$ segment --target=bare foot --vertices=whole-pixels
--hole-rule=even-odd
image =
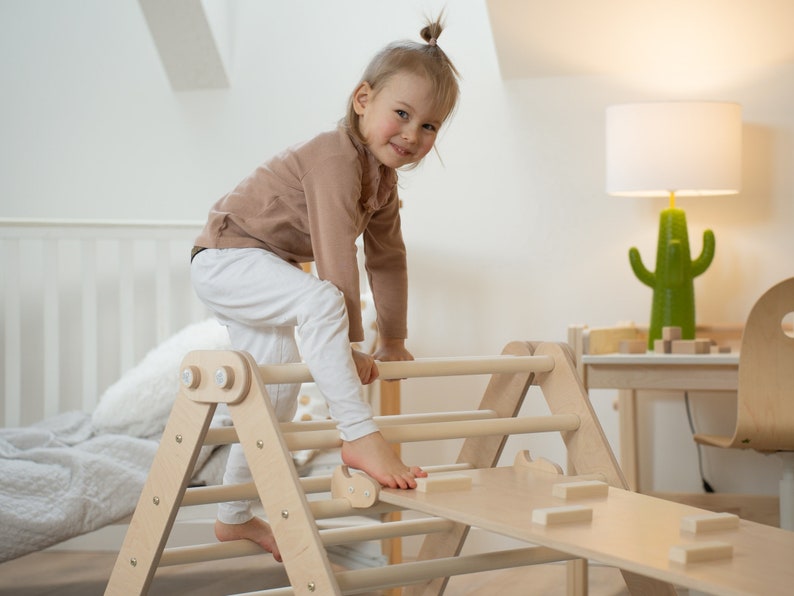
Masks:
[[[343,441],[342,448],[342,461],[349,466],[363,471],[371,476],[382,485],[391,488],[399,488],[403,489],[416,488],[415,477],[427,477],[426,473],[418,467],[409,467],[404,464],[380,432],[375,432],[353,441]]]
[[[259,545],[265,550],[272,553],[275,560],[282,563],[282,558],[274,537],[272,530],[269,524],[260,518],[256,517],[242,524],[226,524],[216,519],[215,526],[215,534],[217,539],[221,542],[244,539],[252,541]]]

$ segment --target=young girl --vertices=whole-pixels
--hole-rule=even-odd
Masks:
[[[349,466],[364,471],[387,487],[416,488],[415,477],[427,475],[419,468],[406,466],[382,437],[362,396],[362,387],[379,377],[376,361],[413,360],[406,348],[407,279],[405,249],[401,234],[396,168],[417,165],[433,147],[439,130],[456,105],[458,94],[458,72],[436,42],[443,29],[439,18],[420,32],[426,43],[402,42],[391,44],[375,56],[350,97],[347,115],[335,130],[324,133],[267,161],[213,206],[192,254],[191,276],[196,293],[228,329],[233,348],[250,352],[259,364],[305,361],[327,403],[342,437],[342,460]],[[281,560],[270,526],[251,512],[249,501],[220,504],[215,529],[218,540],[250,539]],[[351,343],[363,340],[356,241],[362,234],[366,266],[377,312],[378,347],[372,356],[351,348]],[[300,385],[268,385],[267,390],[280,422],[293,419]],[[232,447],[224,477],[224,484],[252,481],[240,444]],[[315,262],[317,276],[303,272],[299,263]],[[295,341],[296,328],[301,340],[301,355]]]

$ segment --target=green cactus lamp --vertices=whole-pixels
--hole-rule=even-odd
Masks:
[[[607,108],[606,131],[607,192],[615,196],[668,197],[670,206],[661,212],[655,269],[651,271],[646,267],[638,250],[632,247],[629,252],[630,265],[637,278],[653,291],[648,343],[650,351],[666,325],[681,327],[683,339],[693,339],[695,335],[695,308],[694,279],[704,273],[711,263],[715,253],[715,237],[711,230],[704,230],[702,248],[698,258],[691,259],[685,211],[675,206],[676,197],[726,195],[739,193],[741,177],[741,107],[734,103],[698,101],[694,102],[653,102],[615,105]]]

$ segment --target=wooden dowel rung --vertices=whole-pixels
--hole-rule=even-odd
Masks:
[[[255,484],[252,482],[243,484],[206,486],[187,488],[180,506],[194,506],[238,500],[257,500],[259,496]],[[330,492],[332,476],[328,475],[306,477],[299,479],[303,491],[308,494]],[[446,465],[422,466],[427,473],[456,471],[472,469],[472,465],[463,463]]]
[[[401,507],[379,502],[363,510],[359,508],[354,508],[347,499],[341,498],[335,498],[309,502],[309,508],[315,520],[349,516],[352,515],[360,515],[365,511],[367,515],[379,515],[396,511],[402,511]]]
[[[479,420],[498,417],[494,410],[473,410],[471,411],[426,413],[422,414],[409,414],[390,416],[375,416],[374,420],[379,427],[393,426],[404,423],[419,423],[464,420]],[[286,422],[279,424],[283,433],[335,430],[336,426],[334,420],[314,420],[301,422]],[[208,429],[204,443],[206,445],[218,445],[234,443],[238,441],[235,427],[217,427]]]
[[[483,420],[455,421],[434,423],[401,425],[381,428],[381,432],[386,440],[393,443],[413,442],[493,435],[503,435],[576,430],[579,426],[580,421],[578,416],[573,414],[561,414],[537,417],[504,418]],[[285,442],[290,450],[320,449],[341,447],[341,440],[336,430],[327,430],[285,434]]]
[[[570,560],[575,558],[568,554],[545,547],[537,546],[501,551],[415,562],[341,572],[336,574],[337,584],[346,595],[366,591],[403,586],[436,578],[500,569]]]
[[[169,548],[164,550],[160,560],[159,566],[169,566],[194,563],[268,553],[259,546],[250,540],[236,540],[234,541],[222,542],[190,546]]]
[[[473,410],[467,411],[436,412],[416,414],[404,414],[388,416],[376,416],[372,418],[379,427],[394,426],[400,424],[406,424],[466,420],[479,420],[498,417],[497,413],[493,410]],[[316,430],[330,430],[336,428],[336,422],[329,419],[324,420],[315,420],[296,422],[286,422],[279,424],[283,433]]]
[[[454,527],[455,523],[449,520],[438,518],[425,518],[403,521],[387,522],[320,530],[320,535],[324,546],[329,546],[348,543],[426,534],[447,531]]]
[[[508,374],[551,371],[554,367],[554,359],[549,356],[503,356],[449,358],[427,358],[410,361],[399,361],[377,362],[380,380],[387,380],[426,377],[490,374]],[[313,380],[306,363],[291,363],[275,365],[260,365],[259,369],[265,383],[291,383],[308,382]]]

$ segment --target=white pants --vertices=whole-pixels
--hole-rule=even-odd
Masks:
[[[216,315],[220,323],[228,327],[232,348],[250,352],[258,364],[295,362],[301,359],[295,339],[296,328],[301,341],[302,355],[318,387],[327,401],[331,416],[336,421],[343,440],[352,441],[378,430],[372,418],[371,408],[363,399],[362,386],[352,358],[347,314],[343,295],[333,284],[306,273],[273,254],[261,249],[207,249],[196,255],[191,266],[192,283],[197,295]],[[299,384],[265,386],[279,421],[290,421],[296,412]],[[252,482],[241,445],[233,444],[224,476],[224,484]],[[218,519],[225,523],[238,524],[253,518],[249,501],[219,504]]]

